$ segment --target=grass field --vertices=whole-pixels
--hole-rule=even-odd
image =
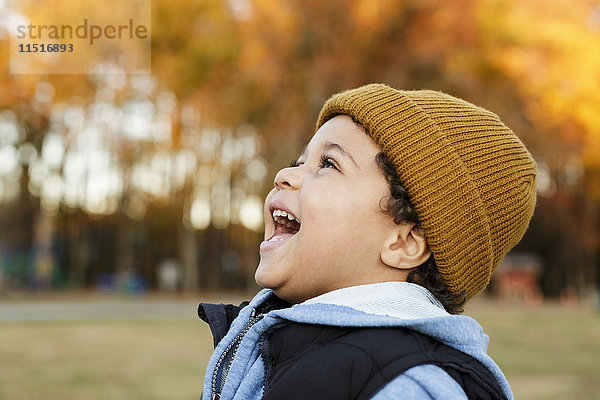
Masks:
[[[547,305],[534,310],[513,306],[500,306],[487,303],[476,302],[466,309],[466,313],[476,318],[490,337],[489,353],[501,367],[509,380],[516,399],[556,399],[585,400],[600,399],[600,314],[591,309],[565,309],[555,305]]]
[[[4,323],[0,325],[0,400],[27,400],[34,399],[57,400],[89,400],[146,399],[151,400],[198,399],[202,388],[203,373],[211,350],[210,332],[199,321],[139,321],[135,322],[46,322]]]
[[[25,400],[36,399],[55,400],[186,399],[197,399],[201,391],[204,370],[212,349],[210,331],[199,320],[182,318],[170,320],[118,320],[86,321],[0,322],[0,400]],[[590,310],[566,310],[550,304],[532,311],[513,306],[499,306],[479,301],[467,307],[467,313],[477,318],[491,338],[489,350],[491,355],[503,368],[513,388],[516,399],[600,399],[600,315]]]

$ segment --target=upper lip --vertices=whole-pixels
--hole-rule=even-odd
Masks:
[[[276,210],[280,210],[284,211],[289,214],[290,214],[295,217],[298,222],[300,221],[297,215],[293,212],[289,210],[289,208],[284,205],[282,202],[278,200],[274,200],[270,202],[269,207],[270,214],[273,219],[273,212]]]

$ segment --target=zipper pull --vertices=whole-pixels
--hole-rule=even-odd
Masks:
[[[220,396],[221,395],[217,393],[213,393],[211,397],[211,400],[219,400]]]
[[[259,313],[258,314],[257,309],[253,308],[249,319],[251,319],[256,318],[257,320],[262,319],[265,314],[266,313]]]

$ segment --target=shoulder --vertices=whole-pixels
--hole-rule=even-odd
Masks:
[[[468,397],[487,399],[505,398],[497,381],[488,369],[476,359],[423,334],[404,328],[353,328],[298,324],[290,324],[272,333],[269,341],[271,345],[268,356],[265,360],[270,368],[267,384],[274,393],[290,393],[285,389],[294,388],[295,392],[304,394],[304,398],[317,398],[314,393],[306,393],[308,387],[330,396],[325,398],[348,398],[367,399],[377,393],[379,399],[392,398],[390,394],[402,388],[411,388],[414,392],[424,394],[413,398],[450,399],[460,399]],[[345,392],[341,397],[332,396],[333,390],[338,396],[341,389]]]
[[[468,398],[461,386],[444,370],[434,365],[425,364],[413,367],[398,376],[374,394],[372,400],[382,400],[403,398],[407,398],[417,400],[467,400]]]

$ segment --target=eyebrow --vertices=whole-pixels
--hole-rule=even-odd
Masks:
[[[354,159],[349,152],[347,152],[343,146],[337,143],[328,141],[321,146],[322,149],[326,151],[331,149],[335,149],[339,151],[342,155],[348,159],[359,169],[360,169],[359,165],[358,164]],[[303,156],[306,150],[306,146],[305,146],[302,151],[299,158]]]

